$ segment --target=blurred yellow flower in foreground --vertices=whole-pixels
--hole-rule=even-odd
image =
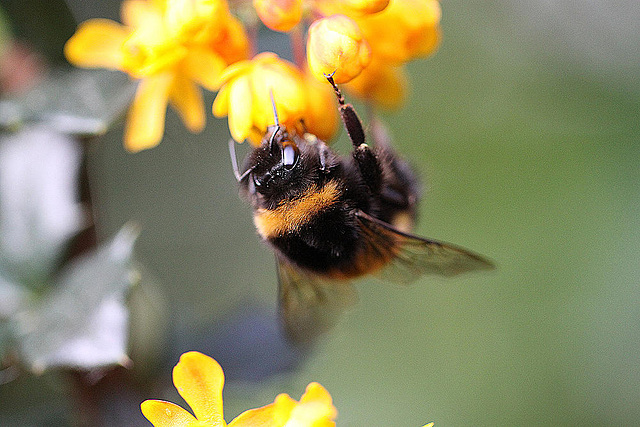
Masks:
[[[224,383],[224,374],[219,364],[213,359],[198,352],[189,352],[182,355],[173,372],[173,381],[179,393],[191,408],[193,414],[181,407],[169,402],[157,400],[146,400],[140,406],[145,417],[156,427],[223,427],[228,426],[223,417],[223,406],[222,391]],[[228,424],[229,427],[248,427],[252,426],[275,427],[293,426],[300,427],[334,427],[337,413],[329,394],[319,383],[310,383],[299,402],[284,394],[277,395],[273,403],[260,408],[245,411]]]
[[[125,132],[125,147],[131,151],[138,151],[156,146],[162,138],[167,104],[171,104],[178,112],[185,126],[192,132],[202,131],[206,121],[202,96],[199,85],[211,90],[217,89],[216,83],[221,72],[231,62],[246,57],[248,45],[247,37],[241,25],[230,13],[225,0],[124,0],[121,10],[123,25],[107,19],[93,19],[82,23],[64,47],[68,61],[77,66],[92,68],[108,68],[124,71],[134,78],[141,80],[129,112]]]

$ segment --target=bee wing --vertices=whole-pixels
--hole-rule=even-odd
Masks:
[[[445,276],[453,276],[461,273],[478,270],[490,270],[496,268],[492,262],[479,255],[468,250],[451,244],[424,238],[399,231],[389,224],[360,211],[356,213],[359,224],[368,244],[385,259],[391,259],[377,274],[382,280],[405,284],[411,283],[423,275],[430,274]]]
[[[279,284],[279,305],[280,317],[288,337],[295,343],[302,344],[313,342],[314,338],[330,329],[336,322],[339,314],[347,307],[355,303],[357,297],[353,285],[347,281],[332,281],[302,270],[278,256],[277,261]]]

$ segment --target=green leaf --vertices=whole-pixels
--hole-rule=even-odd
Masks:
[[[59,261],[68,241],[83,225],[83,212],[78,201],[77,176],[82,154],[78,142],[73,138],[43,126],[28,126],[18,132],[10,134],[0,134],[0,274],[12,283],[36,287],[46,282]]]
[[[122,73],[109,70],[64,69],[53,72],[42,82],[22,96],[11,99],[0,100],[0,127],[13,129],[30,122],[44,124],[62,133],[87,136],[104,134],[115,120],[127,109],[135,91],[135,83]]]
[[[138,233],[135,227],[125,226],[112,241],[90,254],[75,260],[65,269],[58,283],[59,287],[38,304],[19,316],[16,323],[18,340],[24,359],[34,372],[40,373],[51,367],[67,367],[81,369],[91,369],[116,364],[128,365],[129,359],[126,354],[128,330],[128,310],[125,304],[127,291],[137,279],[131,264],[133,245]]]

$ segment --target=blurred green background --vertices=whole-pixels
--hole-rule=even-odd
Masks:
[[[269,403],[281,391],[299,398],[308,382],[319,381],[333,396],[340,426],[420,426],[435,420],[436,426],[579,425],[640,425],[640,54],[636,51],[640,33],[640,8],[635,0],[618,2],[475,1],[443,1],[443,44],[435,57],[410,64],[411,88],[409,101],[402,111],[385,116],[399,151],[412,161],[426,185],[417,233],[462,245],[493,258],[498,271],[450,280],[426,278],[407,288],[364,279],[358,286],[359,300],[294,373],[273,376],[259,383],[233,382],[224,390],[227,420],[244,410]],[[121,123],[91,148],[89,162],[100,236],[110,236],[131,218],[143,225],[136,256],[161,285],[168,309],[163,316],[189,345],[185,335],[222,323],[244,306],[275,307],[277,281],[272,255],[255,234],[249,206],[238,198],[227,152],[227,122],[211,118],[203,135],[191,136],[170,111],[166,137],[159,147],[132,156],[123,150]],[[40,405],[66,408],[65,391],[47,392],[50,381],[0,386],[2,396],[17,396],[10,406],[0,399],[0,426],[29,418],[16,402],[41,399]],[[74,10],[78,19],[117,14],[118,2],[97,2],[95,10],[86,5]],[[176,357],[159,373],[167,382]],[[344,140],[335,146],[345,153]]]

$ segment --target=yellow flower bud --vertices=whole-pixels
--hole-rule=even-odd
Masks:
[[[253,0],[254,7],[261,21],[269,28],[276,31],[286,32],[290,30],[299,23],[302,16],[302,0]]]
[[[307,43],[307,54],[308,66],[315,78],[324,80],[323,74],[335,73],[333,77],[337,84],[348,82],[359,74],[369,63],[371,59],[371,50],[358,25],[350,18],[344,15],[334,15],[316,21],[309,27]]]

